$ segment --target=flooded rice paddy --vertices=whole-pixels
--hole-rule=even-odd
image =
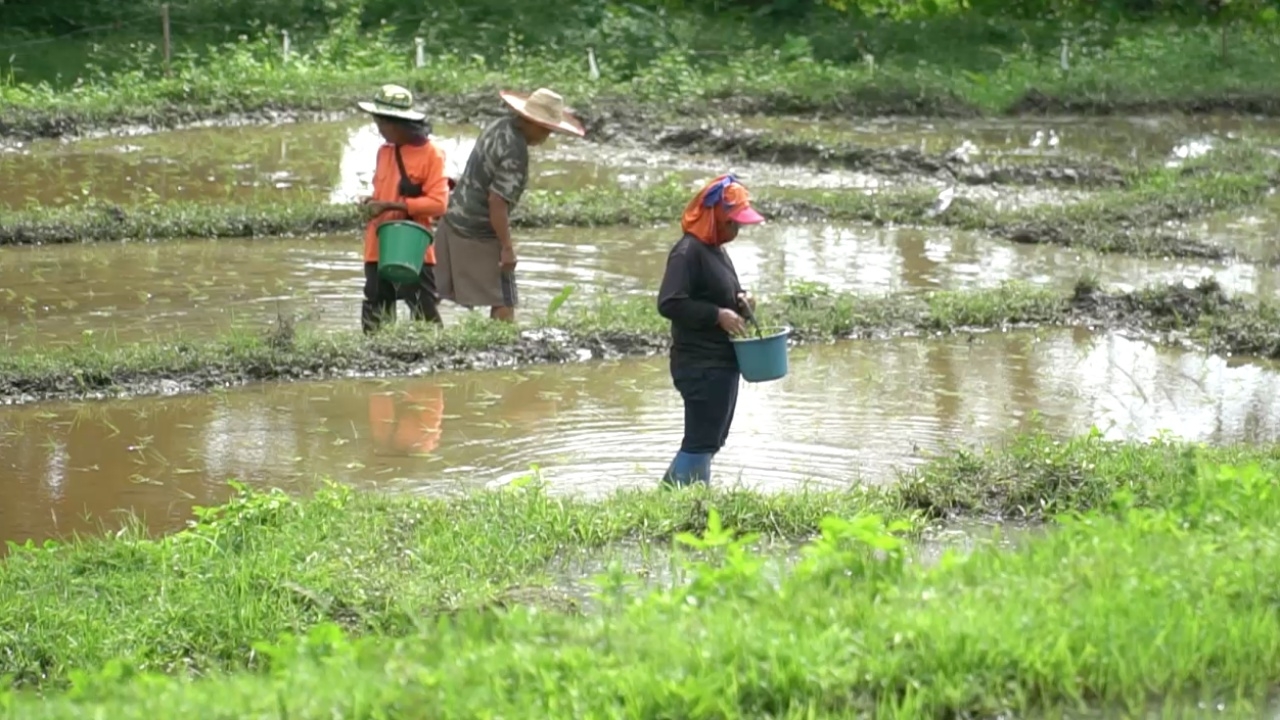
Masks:
[[[215,504],[227,496],[226,479],[303,491],[323,475],[356,486],[435,495],[506,484],[537,469],[553,493],[594,496],[655,483],[679,443],[682,414],[662,357],[608,363],[436,375],[425,378],[260,385],[204,395],[73,404],[47,403],[0,410],[0,538],[22,539],[93,530],[126,508],[137,511],[156,531],[181,527],[193,504]],[[772,491],[893,481],[895,471],[924,461],[924,453],[958,443],[995,442],[1038,424],[1054,432],[1080,433],[1095,425],[1110,438],[1147,438],[1165,430],[1185,438],[1220,443],[1274,437],[1280,428],[1280,377],[1275,367],[1161,348],[1117,335],[1074,330],[830,344],[793,349],[791,374],[779,382],[743,386],[733,432],[714,469],[716,482]]]
[[[353,485],[440,494],[510,482],[537,465],[554,492],[594,495],[655,482],[678,443],[681,413],[661,358],[616,363],[383,380],[263,385],[207,395],[77,404],[39,404],[0,409],[0,539],[36,539],[95,528],[125,509],[142,513],[157,531],[180,527],[192,506],[223,500],[231,476],[257,485],[304,489],[324,475]],[[1065,331],[838,344],[794,350],[792,375],[779,383],[744,387],[735,430],[717,468],[717,483],[745,482],[771,490],[884,481],[946,443],[995,441],[1040,419],[1053,430],[1075,434],[1096,423],[1111,437],[1147,437],[1165,428],[1183,437],[1219,442],[1276,436],[1275,368],[1149,346],[1123,337]],[[357,328],[362,278],[358,237],[354,234],[313,238],[197,241],[0,248],[0,345],[6,348],[81,342],[128,342],[156,337],[212,337],[232,327],[267,327],[285,314],[326,330]],[[379,137],[366,119],[216,129],[0,147],[0,207],[65,205],[91,199],[124,204],[155,201],[256,202],[298,194],[345,203],[365,193]],[[1280,285],[1270,264],[1141,259],[1046,245],[1025,245],[943,228],[888,228],[774,223],[743,234],[730,250],[745,285],[766,297],[799,280],[864,293],[989,287],[1011,278],[1067,290],[1083,275],[1129,288],[1213,276],[1230,292],[1275,297]],[[1280,137],[1280,120],[1198,117],[948,121],[744,120],[741,125],[830,141],[968,154],[980,160],[1078,154],[1175,162],[1237,137]],[[545,229],[519,235],[522,312],[540,314],[565,286],[652,296],[677,229],[667,228]],[[692,182],[727,168],[724,158],[652,151],[637,143],[604,146],[572,140],[550,143],[532,156],[533,186],[548,190],[644,186],[674,173]],[[1259,207],[1202,218],[1183,229],[1257,257],[1273,258],[1280,206],[1273,198]],[[751,184],[878,189],[904,180],[852,172],[732,162]],[[1059,190],[973,186],[957,193],[1010,206],[1068,199]],[[440,125],[435,129],[456,178],[473,144],[477,127]],[[446,303],[446,323],[465,312]]]
[[[256,202],[299,195],[346,203],[367,191],[375,151],[382,140],[366,118],[337,121],[289,123],[271,126],[203,127],[127,137],[102,137],[73,141],[46,140],[0,147],[0,208],[71,205],[89,200],[122,204],[181,200],[203,202]],[[1107,158],[1161,159],[1174,163],[1203,152],[1215,143],[1240,137],[1280,137],[1280,121],[1201,116],[1193,117],[927,121],[896,119],[857,121],[753,118],[740,121],[745,127],[780,131],[799,139],[851,142],[872,147],[909,147],[936,154],[953,153],[979,161],[1085,153]],[[644,187],[672,174],[691,182],[726,169],[724,158],[659,151],[636,146],[614,146],[553,138],[531,155],[531,174],[540,190],[575,190],[587,187]],[[842,170],[790,167],[735,161],[729,167],[753,185],[873,189],[903,184],[903,179]],[[437,124],[433,136],[445,151],[449,175],[458,177],[478,133],[478,126]],[[1069,200],[1073,193],[1025,188],[1016,193],[993,193],[992,188],[960,186],[957,195],[1015,206]],[[915,178],[912,182],[940,185],[939,178]]]
[[[45,206],[71,205],[88,199],[123,204],[175,201],[212,202],[253,202],[298,195],[327,198],[333,202],[346,202],[366,193],[373,171],[373,159],[382,139],[367,118],[337,122],[319,122],[226,128],[204,127],[127,138],[107,137],[70,142],[42,141],[0,149],[0,176],[6,179],[0,194],[0,207],[18,208],[34,204]],[[532,154],[530,173],[539,178],[539,188],[572,189],[587,186],[642,185],[661,180],[679,164],[670,157],[671,166],[660,166],[639,155],[591,154],[571,148],[564,152],[552,139],[544,151]],[[445,152],[448,176],[459,177],[480,128],[460,125],[436,125],[433,137]]]
[[[160,336],[211,337],[234,327],[267,327],[280,316],[299,317],[319,329],[352,329],[358,325],[363,279],[359,240],[355,234],[301,239],[204,240],[4,248],[0,261],[0,347],[82,343],[86,338],[125,342]],[[1276,269],[1252,264],[1177,259],[1161,260],[1106,255],[1052,245],[1026,245],[948,229],[892,228],[771,223],[744,233],[729,250],[744,284],[761,296],[781,292],[794,281],[819,282],[840,290],[870,293],[989,287],[1013,278],[1066,290],[1083,274],[1093,274],[1105,284],[1138,286],[1214,276],[1230,292],[1273,296],[1280,288]],[[620,294],[653,294],[661,278],[669,248],[679,235],[675,226],[650,229],[627,228],[538,230],[521,236],[519,274],[525,313],[540,314],[567,285],[586,291],[604,287]],[[445,302],[446,323],[467,312]]]
[[[75,141],[39,141],[22,145],[0,146],[0,208],[72,205],[90,200],[128,205],[146,202],[260,202],[295,196],[347,203],[368,192],[376,150],[383,141],[368,119],[225,128],[203,127],[126,138],[106,137]],[[530,156],[530,173],[537,188],[547,190],[579,190],[585,187],[634,188],[651,185],[672,175],[692,183],[723,168],[719,158],[551,139]],[[808,169],[738,163],[735,169],[759,183],[794,186],[851,187],[876,188],[897,183],[874,175],[833,170],[817,174]],[[447,175],[459,178],[480,128],[468,125],[437,125],[432,138],[445,151]]]

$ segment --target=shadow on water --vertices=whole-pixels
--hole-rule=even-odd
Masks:
[[[0,537],[23,539],[90,530],[121,508],[137,511],[158,531],[180,527],[193,504],[215,504],[227,496],[226,478],[305,492],[320,475],[362,487],[433,495],[503,485],[538,468],[551,493],[598,497],[619,488],[653,486],[670,459],[681,433],[681,411],[662,358],[603,364],[541,367],[526,370],[447,374],[418,379],[260,385],[217,394],[81,404],[27,405],[0,411]],[[1165,430],[1182,437],[1216,443],[1277,436],[1280,414],[1275,402],[1280,378],[1273,367],[1160,348],[1118,336],[1061,331],[979,335],[972,339],[849,342],[794,349],[791,375],[776,383],[743,386],[734,432],[715,465],[716,484],[774,491],[892,481],[896,470],[924,463],[926,453],[956,442],[991,442],[1038,425],[1070,435],[1096,425],[1109,438],[1146,438]]]
[[[357,328],[363,281],[359,238],[356,234],[303,239],[174,241],[156,244],[69,245],[7,248],[0,269],[0,346],[67,344],[89,337],[131,342],[156,336],[211,337],[234,326],[269,327],[279,315],[300,316],[322,330]],[[1273,296],[1280,287],[1275,269],[1254,264],[1106,256],[1061,246],[1014,244],[977,234],[938,228],[887,228],[770,223],[743,234],[730,250],[743,282],[761,296],[782,292],[791,281],[821,282],[839,290],[871,293],[988,287],[1015,278],[1068,291],[1082,274],[1091,274],[1105,284],[1167,283],[1213,275],[1228,292]],[[521,299],[525,313],[541,314],[565,285],[645,295],[657,292],[669,247],[678,236],[678,227],[549,230],[528,231],[520,240]],[[464,311],[446,302],[445,322],[454,322]]]

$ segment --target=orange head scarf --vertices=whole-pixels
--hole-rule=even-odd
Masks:
[[[728,241],[728,223],[753,224],[761,222],[765,219],[751,207],[748,190],[731,174],[725,174],[718,177],[702,188],[688,204],[683,212],[681,225],[684,232],[694,236],[704,243],[711,245],[721,245]]]

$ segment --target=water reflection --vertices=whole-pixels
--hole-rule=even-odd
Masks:
[[[73,205],[92,200],[128,205],[154,201],[235,202],[266,202],[290,196],[325,198],[334,203],[350,202],[368,190],[381,137],[366,117],[336,122],[316,122],[225,128],[193,128],[126,139],[102,138],[72,142],[42,141],[0,154],[0,176],[6,179],[0,190],[0,207]],[[619,148],[601,148],[577,140],[552,140],[531,154],[530,171],[533,188],[571,190],[592,186],[640,187],[665,179],[670,171],[683,172],[690,181],[719,169],[712,159],[695,166],[675,155],[658,156]],[[432,139],[445,151],[447,175],[459,178],[480,128],[470,125],[435,124]]]
[[[376,455],[408,456],[429,455],[439,446],[445,409],[443,388],[434,383],[414,382],[404,389],[369,393],[369,428]]]
[[[1274,265],[1280,256],[1275,239],[1280,233],[1280,197],[1273,188],[1263,201],[1254,206],[1211,214],[1188,222],[1187,232],[1194,237],[1205,239],[1220,245],[1238,250],[1249,257],[1258,259]],[[1269,268],[1261,272],[1270,272]]]
[[[7,179],[0,193],[0,207],[76,204],[92,199],[127,205],[145,201],[264,202],[301,193],[344,203],[365,192],[380,137],[365,116],[342,121],[290,123],[272,126],[199,127],[127,138],[109,137],[70,142],[42,141],[0,152],[0,175]],[[930,154],[954,152],[987,162],[995,156],[1045,155],[1086,151],[1109,157],[1152,157],[1173,163],[1202,153],[1221,138],[1280,135],[1280,121],[1242,118],[1171,117],[1153,118],[1055,118],[1031,121],[1003,119],[947,121],[890,119],[858,120],[824,119],[819,123],[794,119],[752,119],[743,122],[826,139],[841,137],[866,146],[912,146]],[[662,180],[672,173],[692,184],[725,170],[735,171],[751,185],[875,190],[912,182],[939,185],[940,178],[891,178],[846,170],[770,165],[707,155],[658,151],[634,145],[603,145],[555,137],[530,155],[531,187],[549,190],[578,190],[590,187],[640,188]],[[1016,191],[966,185],[958,189],[959,195],[993,202],[1005,208],[1073,200],[1080,194],[1022,188]],[[445,149],[448,172],[455,178],[462,172],[480,126],[436,123],[432,138]]]
[[[124,341],[161,336],[209,337],[238,324],[261,329],[274,323],[278,314],[296,314],[324,330],[357,328],[363,278],[358,234],[307,239],[173,241],[162,244],[84,245],[6,248],[0,274],[0,345],[67,343],[104,337]],[[1211,274],[1231,292],[1273,296],[1279,288],[1276,269],[1264,265],[1102,255],[1049,245],[1023,245],[943,228],[886,228],[771,223],[743,234],[730,249],[743,281],[761,296],[781,292],[793,281],[821,282],[841,290],[871,293],[988,287],[1015,278],[1067,291],[1082,274],[1093,274],[1106,285],[1133,286],[1194,280]],[[520,281],[524,316],[539,314],[566,285],[625,294],[652,294],[659,283],[668,250],[680,231],[672,225],[657,228],[549,229],[517,233],[521,254]],[[447,302],[441,307],[446,323],[455,322],[465,311]]]
[[[20,406],[0,411],[0,538],[24,538],[92,528],[89,518],[110,520],[120,507],[144,512],[155,529],[179,527],[192,504],[212,504],[226,496],[225,479],[235,476],[255,485],[306,489],[321,475],[361,486],[437,494],[510,482],[537,466],[553,492],[597,496],[620,487],[648,486],[656,482],[679,442],[682,414],[662,357],[606,364],[541,367],[516,372],[446,373],[420,379],[262,385],[218,394],[97,403]],[[1040,422],[1054,432],[1074,435],[1096,425],[1109,438],[1147,438],[1166,430],[1189,439],[1217,442],[1274,440],[1280,431],[1279,380],[1274,367],[1160,348],[1114,335],[1095,336],[1081,330],[1043,334],[1025,332],[931,341],[852,342],[794,349],[790,376],[774,384],[744,385],[733,433],[715,465],[716,482],[777,490],[891,480],[895,470],[922,462],[922,453],[955,442],[992,442]]]

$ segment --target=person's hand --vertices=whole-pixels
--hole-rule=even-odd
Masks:
[[[500,267],[503,272],[509,273],[513,272],[517,264],[517,258],[513,246],[505,245],[501,248],[500,257]]]
[[[743,318],[736,312],[730,309],[722,308],[718,311],[717,325],[727,333],[731,335],[738,335],[745,332],[745,324]]]
[[[373,200],[372,198],[364,198],[363,205],[366,211],[372,216],[379,215],[389,210],[404,210],[403,203]]]
[[[749,292],[745,291],[738,293],[737,298],[739,305],[739,309],[745,311],[745,314],[753,315],[756,307],[756,300]]]

